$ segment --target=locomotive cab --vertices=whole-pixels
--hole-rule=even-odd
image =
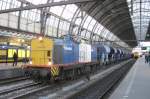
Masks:
[[[33,39],[31,43],[31,58],[30,63],[33,67],[34,65],[37,66],[47,66],[52,65],[53,61],[52,63],[52,52],[53,44],[53,40],[47,38],[44,38],[40,39]]]

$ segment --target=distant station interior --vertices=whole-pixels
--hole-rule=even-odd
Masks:
[[[150,0],[0,0],[0,99],[150,99]]]

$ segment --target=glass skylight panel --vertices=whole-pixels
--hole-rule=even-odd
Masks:
[[[51,12],[59,16],[61,15],[63,10],[65,6],[54,6],[56,7],[52,7],[50,8],[50,12]],[[57,10],[56,11],[56,9],[57,9]]]
[[[71,21],[72,18],[77,8],[77,6],[72,4],[73,5],[67,5],[62,15],[62,17],[70,21]]]
[[[38,4],[42,4],[47,3],[47,0],[25,0],[28,1],[36,5]],[[50,1],[51,1],[52,0],[50,0]]]
[[[150,0],[141,0],[141,3],[140,0],[133,0],[133,13],[131,15],[131,19],[132,17],[133,24],[135,28],[135,33],[138,40],[144,40],[146,35],[147,30],[149,23],[150,19],[149,21],[150,17]],[[131,0],[127,0],[127,1],[129,5],[130,10],[131,12],[131,5],[132,7],[131,2]],[[144,26],[144,30],[143,28]],[[140,32],[141,30],[141,33]],[[141,35],[141,38],[140,36]]]
[[[96,22],[95,18],[94,20],[93,18],[92,21],[91,21],[89,26],[88,27],[88,28],[91,32]]]
[[[73,34],[80,34],[80,30],[82,30],[81,28],[84,28],[81,32],[82,37],[89,38],[90,38],[91,34],[91,33],[98,34],[93,38],[97,39],[100,37],[102,37],[113,40],[110,38],[112,37],[117,38],[116,36],[103,26],[85,12],[80,10],[77,5],[73,4],[68,4],[70,5],[56,6],[47,8],[50,14],[47,20],[46,25],[46,30],[45,34],[51,36],[56,36],[57,32],[59,36],[69,33],[69,27],[71,26],[70,23],[73,24],[74,28],[73,29]],[[21,18],[20,25],[20,29],[31,32],[40,33],[41,25],[41,10],[43,9],[31,9],[33,10],[29,10],[21,11]],[[21,6],[21,2],[20,4],[19,0],[0,0],[0,9],[4,9],[17,8]],[[34,5],[43,4],[44,4],[48,3],[48,0],[24,0],[27,1]],[[9,13],[9,15],[13,14],[13,16],[17,16],[18,18],[19,12],[18,10],[17,12]],[[49,3],[54,2],[66,1],[68,0],[49,0]],[[150,13],[146,14],[144,12],[143,16],[150,16]],[[134,9],[138,9],[139,7],[139,5],[136,5]],[[27,6],[31,6],[30,5],[26,4],[23,4],[23,7]],[[148,23],[147,20],[142,20],[143,22]],[[149,6],[150,5],[145,4],[145,6]],[[76,11],[79,14],[75,14]],[[11,20],[9,20],[13,22],[15,21]],[[146,8],[149,10],[149,8],[147,7]],[[44,10],[45,14],[46,13],[45,11],[47,10]],[[14,24],[17,24],[17,20],[16,23]],[[139,10],[137,10],[137,11],[138,12]],[[138,14],[140,13],[136,13]],[[82,25],[81,23],[82,21]],[[23,36],[25,36],[24,34]]]

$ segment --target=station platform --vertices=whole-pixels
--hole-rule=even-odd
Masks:
[[[112,94],[109,98],[110,99],[149,99],[150,97],[150,65],[146,63],[145,64],[145,60],[143,56],[142,58],[139,58],[131,69],[123,80],[120,84]]]
[[[9,69],[19,68],[23,65],[25,64],[21,62],[20,62],[16,65],[18,66],[13,66],[13,63],[0,63],[0,70]]]
[[[13,63],[0,63],[0,80],[6,79],[19,77],[24,76],[24,72],[22,68],[21,67],[24,63],[19,62],[17,65],[18,66],[13,66]]]

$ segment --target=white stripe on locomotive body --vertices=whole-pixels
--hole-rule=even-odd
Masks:
[[[89,44],[88,44],[83,43],[79,44],[79,62],[91,62],[91,50],[92,52],[91,45]]]

